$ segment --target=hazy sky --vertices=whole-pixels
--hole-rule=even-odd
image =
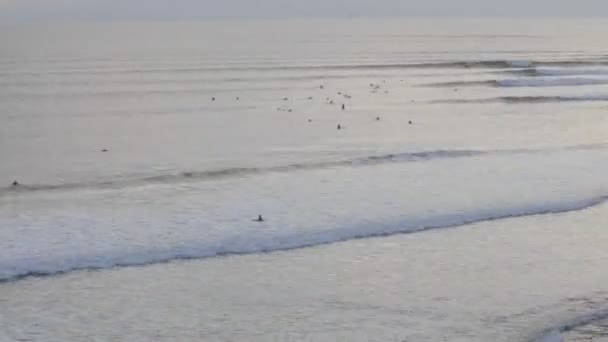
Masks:
[[[21,21],[140,20],[187,20],[211,18],[280,18],[303,17],[368,17],[391,16],[499,16],[520,17],[553,16],[608,16],[608,0],[0,0],[0,21],[6,22]]]

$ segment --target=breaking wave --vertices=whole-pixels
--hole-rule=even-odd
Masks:
[[[0,260],[0,282],[14,281],[28,277],[52,276],[79,270],[99,270],[119,267],[140,266],[170,262],[178,260],[200,259],[236,255],[276,252],[317,246],[352,240],[419,232],[434,229],[451,228],[476,223],[528,216],[570,212],[581,210],[602,204],[607,200],[607,196],[575,200],[563,200],[523,205],[517,205],[491,209],[475,209],[450,213],[431,213],[426,216],[401,219],[381,222],[367,222],[344,227],[340,226],[317,232],[298,231],[269,237],[264,234],[243,233],[218,241],[206,243],[202,241],[182,243],[171,247],[157,247],[149,246],[110,252],[87,252],[82,255],[70,256],[50,256],[43,258]],[[565,326],[561,330],[587,321],[582,320]]]

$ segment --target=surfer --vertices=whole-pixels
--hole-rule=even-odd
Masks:
[[[337,125],[337,130],[341,130],[342,128],[340,124]]]
[[[253,221],[256,222],[263,222],[264,220],[262,216],[263,215],[258,215],[258,218]]]
[[[342,104],[342,110],[345,110],[345,104]]]
[[[19,183],[16,179],[12,184],[13,187],[19,186]]]

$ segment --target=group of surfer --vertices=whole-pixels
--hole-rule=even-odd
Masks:
[[[264,219],[260,213],[257,218],[252,220],[252,221],[257,222],[264,222]],[[15,180],[11,183],[12,187],[17,187],[21,185],[17,180]],[[342,130],[344,126],[340,124],[337,125],[337,130]],[[377,85],[371,84],[370,86],[374,88],[374,89],[378,89],[380,87]],[[346,110],[346,105],[342,103],[341,108],[342,110]],[[339,93],[337,94],[343,95],[347,98],[350,98],[350,96],[345,94]],[[100,151],[103,152],[108,152],[108,150],[104,148]],[[212,101],[216,101],[216,97],[212,97],[211,99]],[[376,117],[376,121],[380,121],[380,116]],[[320,85],[320,89],[324,89],[324,85]],[[411,125],[412,124],[412,120],[407,122]],[[237,102],[241,98],[237,97],[236,97]],[[308,118],[308,122],[312,122],[312,120]],[[312,100],[312,96],[307,99]],[[333,104],[333,100],[329,103]],[[287,101],[287,98],[282,99]]]

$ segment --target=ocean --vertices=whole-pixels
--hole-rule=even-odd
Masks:
[[[4,25],[0,31],[0,330],[0,341],[505,341],[538,342],[606,340],[608,312],[608,177],[608,49],[605,44],[606,20],[493,19],[354,19],[346,20],[305,20]]]

